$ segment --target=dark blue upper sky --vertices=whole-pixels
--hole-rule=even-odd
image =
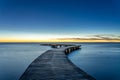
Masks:
[[[21,33],[25,34],[29,33],[34,34],[38,34],[45,35],[43,34],[59,35],[63,36],[62,35],[76,36],[81,36],[99,34],[111,34],[120,35],[120,1],[118,0],[0,0],[0,35],[12,34],[10,35],[16,34],[16,35]]]

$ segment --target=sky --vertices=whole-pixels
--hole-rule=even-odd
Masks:
[[[36,41],[51,39],[56,38],[59,40],[62,39],[68,39],[81,40],[85,39],[96,40],[98,39],[103,40],[101,39],[108,40],[116,40],[120,42],[120,1],[118,0],[0,0],[0,42],[14,41],[18,40],[19,41],[23,40],[24,41]]]

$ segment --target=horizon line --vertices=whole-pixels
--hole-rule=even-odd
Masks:
[[[42,40],[29,40],[25,39],[27,40],[21,39],[10,39],[8,40],[0,40],[0,43],[11,43],[9,42],[13,43],[16,42],[14,43],[18,42],[19,43],[26,42],[30,43],[28,42],[120,42],[120,39],[108,39],[110,40],[102,39],[84,39],[78,40],[70,39],[72,40],[68,39],[67,40],[65,39],[56,39]]]

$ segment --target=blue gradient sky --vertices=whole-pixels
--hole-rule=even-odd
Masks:
[[[60,37],[84,37],[94,35],[102,35],[106,34],[111,35],[120,35],[120,1],[118,0],[0,0],[0,38],[7,37],[13,37],[32,36],[41,37],[45,36]]]

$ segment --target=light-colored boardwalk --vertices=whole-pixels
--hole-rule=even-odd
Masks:
[[[30,65],[23,74],[20,78],[19,80],[95,80],[94,78],[90,76],[82,70],[78,68],[73,64],[71,63],[67,57],[67,55],[65,55],[65,50],[70,49],[70,47],[66,48],[61,48],[57,49],[49,50],[44,53],[32,62]],[[72,48],[71,50],[73,50]]]

